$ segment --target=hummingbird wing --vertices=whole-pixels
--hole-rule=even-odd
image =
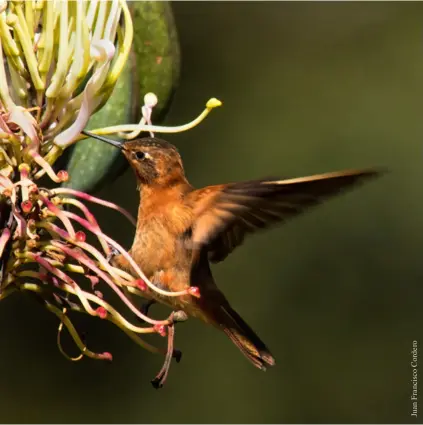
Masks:
[[[219,262],[226,258],[237,246],[241,245],[246,235],[267,227],[278,222],[283,222],[306,211],[310,207],[316,205],[348,188],[380,174],[377,170],[348,170],[297,178],[282,180],[273,179],[242,182],[223,185],[211,186],[191,192],[186,199],[193,206],[194,214],[194,223],[192,229],[192,240],[194,247],[207,249],[210,261]]]

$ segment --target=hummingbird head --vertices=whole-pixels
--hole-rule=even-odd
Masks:
[[[134,170],[139,181],[143,184],[168,184],[170,180],[174,180],[175,176],[184,176],[184,171],[181,158],[175,146],[162,139],[154,138],[142,138],[126,142],[122,146],[122,151]]]
[[[112,145],[120,149],[127,159],[134,171],[138,181],[142,185],[160,185],[167,186],[185,179],[184,171],[181,157],[175,146],[162,139],[151,137],[141,138],[129,141],[118,141],[106,138],[84,131],[82,133]]]

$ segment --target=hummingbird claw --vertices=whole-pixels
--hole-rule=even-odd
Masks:
[[[149,310],[152,305],[156,303],[156,301],[154,300],[149,300],[147,301],[141,305],[140,311],[145,315],[148,315]]]
[[[182,356],[182,352],[180,350],[176,349],[174,349],[172,356],[172,358],[174,358],[176,362],[176,363],[180,363]]]
[[[152,380],[151,381],[152,386],[156,389],[159,389],[163,387],[163,383],[162,383],[160,378],[157,377]]]
[[[119,251],[110,245],[109,244],[110,252],[106,258],[107,262],[110,262],[115,257],[120,254]]]
[[[169,324],[168,327],[168,346],[165,358],[163,365],[161,369],[157,375],[151,382],[152,386],[156,389],[162,388],[167,378],[171,363],[172,358],[176,358],[175,359],[178,364],[181,359],[182,353],[178,350],[174,350],[173,346],[174,344],[174,340],[175,328],[173,324]]]
[[[152,305],[156,303],[156,301],[154,300],[149,300],[141,304],[140,308],[140,312],[144,315],[146,316],[148,315],[149,309]],[[140,323],[145,323],[145,321],[139,318],[137,318]]]

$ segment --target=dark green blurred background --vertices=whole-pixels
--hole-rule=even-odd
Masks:
[[[88,359],[74,364],[62,358],[55,344],[57,320],[26,296],[15,296],[1,303],[0,420],[4,422],[384,422],[420,422],[423,417],[423,400],[420,396],[420,419],[411,418],[411,341],[421,340],[423,311],[423,3],[226,3],[176,2],[174,8],[182,49],[182,82],[166,122],[180,125],[199,113],[208,97],[217,96],[225,104],[193,131],[167,137],[180,148],[191,183],[198,186],[274,175],[297,176],[351,167],[388,166],[390,174],[336,199],[285,225],[252,238],[214,270],[217,281],[236,308],[270,347],[278,363],[265,374],[253,368],[223,334],[194,320],[177,327],[177,346],[185,352],[181,364],[173,364],[166,388],[156,392],[149,383],[163,360],[142,350],[110,324],[84,317],[76,321],[87,332],[90,348],[114,353],[112,365]],[[99,194],[122,204],[135,213],[138,197],[131,171]],[[129,248],[132,239],[131,226],[114,214],[98,209],[104,229]],[[156,318],[164,312],[153,307]]]

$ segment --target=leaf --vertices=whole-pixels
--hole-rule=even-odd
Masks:
[[[139,87],[135,94],[139,98],[135,100],[138,110],[142,105],[144,95],[149,92],[154,92],[160,100],[155,108],[153,117],[158,121],[162,120],[169,107],[179,79],[180,69],[180,52],[177,34],[170,3],[165,1],[144,1],[142,2],[132,2],[130,7],[134,23],[134,37],[133,44],[134,64],[135,68],[132,73],[134,86]]]

